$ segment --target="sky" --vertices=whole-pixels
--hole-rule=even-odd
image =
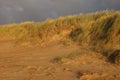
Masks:
[[[26,21],[33,21],[38,22],[46,20],[48,18],[56,18],[60,16],[73,15],[73,14],[86,13],[94,12],[98,11],[107,10],[105,9],[110,10],[120,10],[120,0],[0,0],[0,24],[18,23],[20,23]]]

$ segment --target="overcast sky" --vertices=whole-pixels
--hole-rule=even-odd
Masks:
[[[27,21],[43,21],[47,18],[55,18],[61,16],[76,14],[83,13],[93,12],[103,10],[109,9],[110,10],[120,10],[120,0],[0,0],[0,24],[4,24],[13,23],[18,22],[16,23]]]

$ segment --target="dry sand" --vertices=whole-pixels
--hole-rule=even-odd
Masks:
[[[66,55],[74,51],[77,51],[84,50],[79,47],[80,46],[75,45],[68,47],[66,47],[60,44],[56,43],[51,43],[45,47],[41,48],[42,47],[16,47],[12,41],[0,41],[0,80],[120,80],[120,66],[113,65],[108,63],[104,60],[96,58],[93,55],[92,57],[88,55],[88,57],[86,56],[85,55],[80,58],[75,60],[76,61],[68,61],[68,63],[62,64],[52,63],[51,60],[56,57],[59,56]]]

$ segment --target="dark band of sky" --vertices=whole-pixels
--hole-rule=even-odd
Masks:
[[[48,18],[56,18],[60,16],[71,15],[73,14],[86,13],[98,11],[104,10],[108,9],[106,10],[120,10],[120,0],[0,0],[0,24],[17,23],[27,21],[42,21]]]

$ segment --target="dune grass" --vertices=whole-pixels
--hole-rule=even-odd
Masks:
[[[70,40],[77,43],[82,46],[86,45],[88,46],[92,46],[92,49],[96,51],[100,51],[120,49],[120,12],[118,11],[101,11],[103,12],[99,12],[87,14],[83,14],[68,16],[64,17],[60,17],[57,19],[47,19],[46,21],[38,23],[32,22],[26,22],[18,24],[1,25],[0,30],[0,35],[1,39],[0,40],[5,40],[3,39],[10,40],[15,40],[16,43],[21,43],[19,44],[26,43],[33,43],[40,44],[46,42],[56,41],[65,40],[65,39],[69,41]]]

